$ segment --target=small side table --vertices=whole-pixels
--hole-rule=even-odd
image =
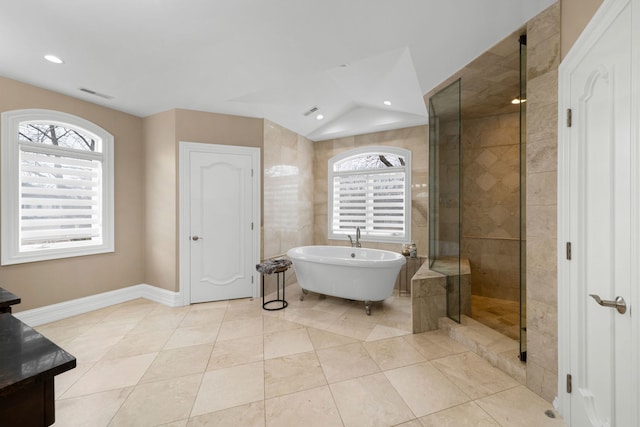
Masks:
[[[11,305],[19,304],[21,301],[21,299],[13,293],[2,288],[0,288],[0,313],[12,313]]]
[[[287,307],[288,303],[285,298],[285,281],[286,277],[285,272],[291,267],[291,261],[286,259],[279,259],[277,260],[269,260],[257,265],[256,268],[262,275],[262,296],[263,308],[264,310],[273,311],[281,310]],[[270,275],[272,274],[276,274],[276,298],[265,302],[265,275]],[[282,298],[280,297],[281,279],[282,281]]]

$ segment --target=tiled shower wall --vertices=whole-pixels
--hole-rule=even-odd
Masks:
[[[519,202],[519,112],[471,119],[463,119],[462,132],[462,227],[461,256],[469,260],[471,269],[472,294],[516,301],[519,297],[519,219],[520,213]]]
[[[556,3],[530,21],[527,27],[528,73],[527,100],[527,158],[526,162],[527,199],[526,203],[527,217],[526,231],[527,247],[527,348],[527,387],[551,402],[557,394],[557,322],[557,185],[558,69],[560,58],[560,4]]]
[[[431,223],[437,225],[437,230],[432,230],[436,241],[434,249],[436,253],[432,255],[435,260],[453,256],[457,257],[460,251],[460,193],[461,189],[460,176],[460,125],[456,116],[455,119],[446,121],[439,118],[435,129],[439,132],[437,150],[437,170],[434,174],[438,176],[433,196],[437,198],[436,202],[437,208],[429,215],[433,215]],[[430,159],[431,163],[436,159]]]
[[[345,151],[359,147],[381,145],[399,147],[411,150],[412,154],[412,239],[416,243],[419,256],[427,256],[428,239],[428,126],[420,126],[316,142],[314,144],[315,157],[314,164],[314,244],[343,246],[349,244],[348,240],[328,240],[327,218],[328,214],[328,172],[327,168],[328,160],[334,156]],[[401,251],[401,244],[363,242],[363,247],[392,250],[397,252]]]

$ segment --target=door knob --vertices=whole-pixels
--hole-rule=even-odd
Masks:
[[[615,308],[620,314],[624,314],[627,310],[627,306],[625,301],[623,297],[619,296],[616,297],[615,301],[606,300],[602,300],[598,295],[594,294],[589,294],[599,305],[606,307],[610,307]]]
[[[193,236],[190,238],[194,241],[200,240],[204,238],[197,236]]]

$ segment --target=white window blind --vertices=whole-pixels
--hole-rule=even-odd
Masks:
[[[20,250],[25,251],[45,247],[53,248],[72,244],[100,244],[102,240],[101,226],[102,222],[101,206],[102,182],[101,162],[97,160],[49,154],[45,152],[38,152],[37,147],[20,144],[20,168],[21,172],[19,201],[20,209]]]
[[[333,201],[333,229],[336,234],[353,234],[353,230],[359,225],[362,233],[369,236],[404,236],[405,208],[404,172],[395,172],[393,173],[364,174],[341,176],[334,176]]]
[[[385,147],[385,151],[381,151],[379,147],[368,147],[364,149],[351,151],[330,160],[329,165],[330,185],[329,238],[340,239],[355,233],[356,227],[360,227],[362,240],[396,242],[406,242],[410,237],[410,180],[408,171],[410,171],[410,151]]]

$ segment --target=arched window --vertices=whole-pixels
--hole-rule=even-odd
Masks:
[[[2,158],[1,205],[1,256],[3,265],[109,252],[114,251],[113,208],[113,137],[102,128],[79,117],[55,111],[36,109],[2,112],[1,123],[2,127],[1,150]]]
[[[329,239],[345,239],[347,235],[354,235],[356,228],[360,227],[362,240],[367,241],[404,243],[410,240],[411,232],[411,152],[405,149],[390,147],[374,147],[370,146],[352,150],[331,158],[328,163],[329,186],[328,235]]]

